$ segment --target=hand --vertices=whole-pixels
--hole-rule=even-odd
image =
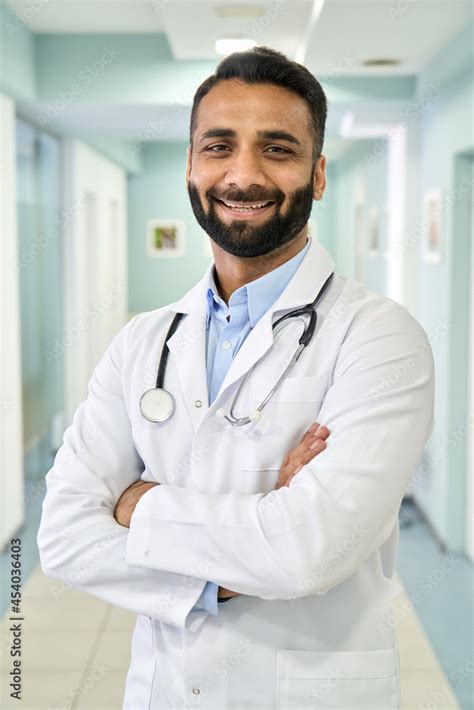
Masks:
[[[237,596],[241,594],[225,588],[221,586],[219,586],[218,591],[218,599],[225,599]]]
[[[287,485],[303,466],[324,450],[326,446],[325,440],[328,438],[330,431],[324,426],[320,426],[318,422],[315,422],[302,437],[299,443],[285,458],[282,465],[276,487],[277,488]],[[222,599],[239,596],[239,593],[233,591],[220,586],[218,587],[218,599]]]
[[[308,463],[317,455],[323,451],[326,447],[325,441],[328,437],[330,433],[326,426],[319,426],[318,422],[315,422],[302,437],[298,445],[284,458],[277,482],[275,488],[277,489],[283,486],[288,486],[293,477],[300,471],[303,466]]]
[[[121,495],[116,505],[114,512],[114,517],[119,524],[125,527],[129,527],[131,518],[137,504],[143,494],[151,488],[160,484],[155,482],[147,482],[140,479],[127,488]]]

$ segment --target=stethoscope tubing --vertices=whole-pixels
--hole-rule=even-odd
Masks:
[[[298,359],[304,349],[311,341],[316,330],[317,320],[316,306],[326,291],[333,277],[333,271],[326,280],[313,302],[302,307],[290,311],[279,318],[272,325],[272,330],[276,329],[281,323],[292,318],[301,318],[304,324],[304,330],[299,339],[296,351],[273,387],[257,409],[253,417],[246,417],[238,418],[234,416],[234,409],[240,392],[245,383],[252,372],[253,368],[243,378],[234,396],[228,415],[222,417],[235,426],[241,426],[259,418],[261,412],[288,372]],[[160,359],[156,381],[155,390],[164,390],[164,380],[169,352],[168,341],[176,331],[184,313],[176,313],[166,335]],[[143,416],[151,421],[159,421],[146,416],[142,407],[142,399],[152,393],[151,389],[142,395],[140,405]],[[174,412],[174,399],[171,394],[167,393],[173,404],[170,409],[170,413],[165,416],[163,420],[167,419]],[[301,317],[305,315],[310,316],[307,326]]]

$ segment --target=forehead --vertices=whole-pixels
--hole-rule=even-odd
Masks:
[[[297,94],[282,87],[269,84],[249,84],[236,79],[220,81],[202,99],[197,112],[196,137],[198,141],[202,132],[214,127],[235,129],[237,133],[249,130],[280,129],[291,132],[304,140],[311,131],[311,115],[307,103]]]

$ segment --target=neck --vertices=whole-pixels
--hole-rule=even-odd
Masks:
[[[220,296],[227,304],[233,292],[244,285],[259,278],[280,266],[292,258],[305,247],[307,240],[307,227],[305,227],[299,235],[290,242],[275,250],[264,255],[256,257],[235,257],[211,241],[215,265],[215,281]]]

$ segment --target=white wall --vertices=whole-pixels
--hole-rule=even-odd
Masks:
[[[65,207],[64,260],[65,319],[63,340],[65,375],[65,428],[71,423],[74,411],[87,395],[87,385],[93,370],[109,343],[127,319],[127,300],[126,177],[124,171],[87,146],[77,141],[66,141],[64,147],[64,203]]]
[[[24,521],[24,482],[23,459],[21,361],[19,286],[17,263],[16,175],[15,164],[15,106],[12,100],[0,94],[0,219],[1,241],[0,290],[0,330],[2,337],[2,346],[0,350],[0,443],[1,447],[0,492],[1,507],[0,512],[0,548],[4,547]]]

